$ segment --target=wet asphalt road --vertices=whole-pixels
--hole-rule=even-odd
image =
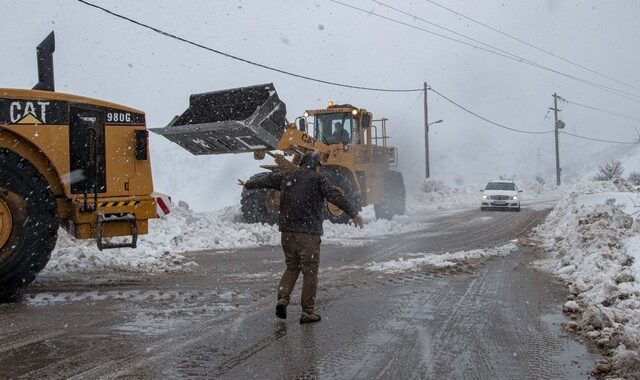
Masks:
[[[544,217],[547,212],[524,209],[519,213],[485,213],[475,210],[418,218],[428,223],[425,230],[368,241],[354,247],[323,245],[318,309],[324,321],[313,325],[299,325],[298,287],[286,322],[273,317],[275,286],[283,266],[279,247],[230,251],[199,252],[188,255],[201,265],[191,273],[148,276],[126,274],[98,273],[64,279],[43,277],[28,289],[21,302],[0,305],[0,378],[15,378],[395,378],[562,379],[587,378],[597,355],[562,331],[563,316],[560,310],[566,295],[565,287],[529,265],[536,255],[525,245],[508,256],[476,260],[448,269],[428,268],[392,275],[362,269],[373,261],[386,261],[421,252],[449,252],[496,246],[526,236]]]

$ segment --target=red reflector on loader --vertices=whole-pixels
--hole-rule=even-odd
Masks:
[[[157,216],[161,218],[169,214],[171,211],[170,212],[171,198],[165,194],[157,193],[154,196],[156,204],[156,208]]]

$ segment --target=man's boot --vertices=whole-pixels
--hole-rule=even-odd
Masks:
[[[281,319],[286,319],[287,317],[287,305],[285,300],[282,299],[277,302],[276,309],[276,317],[280,318]]]
[[[302,312],[300,320],[300,324],[314,323],[317,322],[321,321],[321,316],[317,314],[313,313],[308,313]]]

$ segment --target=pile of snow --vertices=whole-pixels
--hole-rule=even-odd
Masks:
[[[411,253],[407,255],[412,258],[401,258],[384,262],[374,262],[366,266],[365,269],[372,272],[381,272],[389,274],[401,273],[415,271],[425,268],[445,268],[458,266],[463,263],[491,256],[505,256],[517,249],[516,244],[511,243],[494,248],[480,249],[450,253]]]
[[[172,252],[159,246],[152,244],[147,240],[139,241],[137,249],[112,249],[99,251],[94,241],[83,241],[74,239],[64,230],[60,229],[56,249],[52,252],[51,259],[43,271],[46,274],[55,274],[75,272],[132,272],[151,273],[166,272],[187,271],[197,264],[185,260],[184,256]]]
[[[193,212],[185,202],[172,206],[172,212],[165,218],[150,220],[149,234],[139,237],[137,249],[115,249],[99,251],[94,240],[83,241],[72,239],[62,228],[59,232],[58,244],[44,272],[69,272],[118,271],[153,273],[191,270],[196,264],[188,261],[180,253],[200,250],[251,247],[261,245],[272,245],[280,243],[274,226],[238,223],[227,221],[234,216],[227,210],[222,210],[220,216]]]
[[[557,197],[562,194],[562,189],[559,189],[556,185],[544,184],[536,182],[532,183],[526,183],[523,185],[521,187],[525,196],[530,195],[537,199],[541,198]]]
[[[150,220],[149,235],[139,236],[137,249],[117,249],[98,251],[94,240],[82,241],[73,239],[64,230],[60,229],[58,242],[44,273],[119,271],[153,273],[188,271],[197,264],[189,261],[181,254],[187,252],[210,250],[223,250],[280,245],[280,234],[276,225],[243,223],[239,206],[225,208],[216,213],[195,213],[184,201],[173,205],[171,213],[164,218]],[[426,229],[426,224],[411,222],[406,218],[398,217],[393,220],[375,220],[371,206],[362,211],[366,222],[364,229],[357,229],[352,225],[341,225],[325,222],[323,241],[333,244],[352,246],[363,245],[374,239],[389,235]]]
[[[479,187],[474,187],[470,186],[464,187],[450,187],[440,180],[433,178],[429,178],[421,181],[415,189],[411,189],[407,193],[406,209],[408,214],[420,214],[433,211],[475,207],[479,207],[480,201]]]
[[[573,318],[568,327],[594,341],[610,353],[610,357],[596,366],[596,373],[623,376],[640,373],[640,222],[636,219],[640,210],[640,196],[636,193],[619,191],[619,186],[610,182],[591,182],[582,184],[558,203],[545,222],[534,230],[532,242],[542,246],[548,254],[548,258],[539,263],[542,267],[553,272],[566,281],[569,288],[569,300],[564,306],[565,311]]]

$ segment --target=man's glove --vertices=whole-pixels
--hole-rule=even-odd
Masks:
[[[237,181],[238,181],[238,185],[242,186],[243,187],[245,186],[246,182],[238,178]]]

